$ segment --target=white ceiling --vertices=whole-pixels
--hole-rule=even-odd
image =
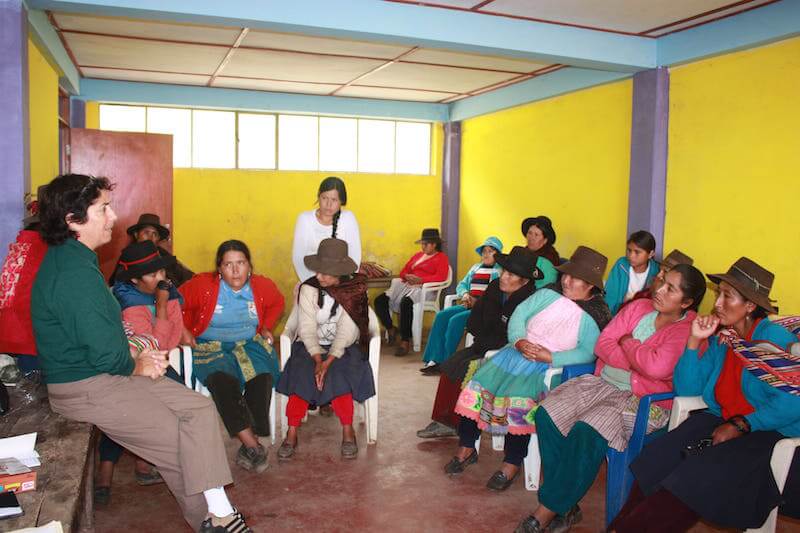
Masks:
[[[403,45],[289,34],[233,27],[208,26],[52,12],[51,20],[82,75],[88,78],[108,79],[325,95],[432,102],[448,102],[542,75],[558,66],[525,60]],[[488,17],[500,16],[582,26],[617,32],[654,36],[671,32],[764,4],[771,0],[754,0],[734,3],[728,0],[477,0],[380,0],[401,3],[420,4],[445,10],[470,10]]]

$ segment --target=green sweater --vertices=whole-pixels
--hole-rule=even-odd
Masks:
[[[107,286],[98,266],[97,254],[77,240],[70,238],[63,245],[50,246],[38,272],[31,294],[31,315],[40,362],[46,383],[67,383],[81,380],[100,374],[130,375],[134,368],[122,322],[120,307]]]

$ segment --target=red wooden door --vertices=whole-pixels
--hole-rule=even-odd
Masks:
[[[172,224],[172,200],[173,178],[172,135],[117,132],[73,128],[71,132],[70,172],[110,178],[115,185],[112,197],[112,206],[118,217],[114,227],[111,242],[97,250],[101,269],[106,279],[110,276],[122,250],[130,242],[125,230],[135,223],[141,213],[154,213],[159,215],[163,225],[171,229],[171,238],[174,231]],[[171,250],[171,244],[162,241],[161,246]]]

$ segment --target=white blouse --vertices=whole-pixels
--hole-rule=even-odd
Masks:
[[[323,239],[332,237],[333,226],[320,224],[316,216],[316,209],[300,213],[296,221],[293,244],[292,257],[295,270],[299,280],[304,281],[316,274],[307,268],[303,261],[305,256],[316,254],[319,244]],[[355,261],[358,266],[361,262],[361,246],[359,226],[353,212],[342,209],[338,224],[336,237],[348,243],[348,256]]]

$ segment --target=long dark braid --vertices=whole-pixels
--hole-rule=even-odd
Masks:
[[[331,237],[335,239],[336,237],[337,239],[337,232],[339,219],[341,215],[341,209],[335,213],[333,217],[332,235]]]
[[[318,291],[318,299],[317,303],[320,310],[324,304],[324,295],[327,293],[321,287]],[[329,316],[330,319],[336,314],[339,304],[337,301],[334,301],[334,304],[331,309]]]

